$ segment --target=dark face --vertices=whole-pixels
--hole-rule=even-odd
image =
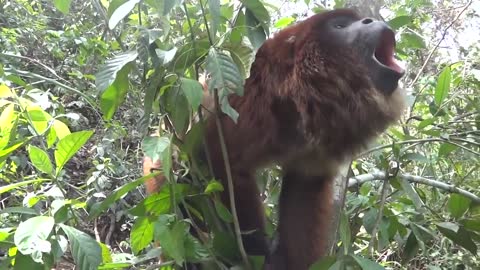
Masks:
[[[387,94],[391,93],[397,88],[399,79],[404,75],[404,71],[397,63],[394,57],[395,43],[395,35],[388,25],[383,22],[377,21],[370,18],[364,18],[360,19],[352,13],[346,13],[336,16],[330,17],[326,22],[327,32],[331,34],[336,41],[352,49],[358,53],[361,59],[367,66],[368,73],[376,88]]]

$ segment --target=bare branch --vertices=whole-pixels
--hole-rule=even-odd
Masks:
[[[438,180],[429,179],[424,177],[407,174],[400,174],[400,172],[397,176],[410,182],[422,184],[437,188],[451,193],[456,193],[466,197],[470,199],[476,203],[480,203],[480,197],[466,190],[459,188],[452,184],[448,184]],[[376,173],[365,174],[350,178],[348,183],[348,187],[351,187],[362,184],[369,181],[380,180],[386,180],[385,172],[374,172]]]

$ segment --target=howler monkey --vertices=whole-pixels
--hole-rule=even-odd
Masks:
[[[315,15],[279,32],[260,47],[251,68],[250,77],[246,80],[244,96],[230,96],[229,103],[239,113],[238,122],[234,123],[227,115],[221,115],[220,119],[228,152],[234,184],[235,200],[241,231],[255,231],[244,235],[244,243],[248,254],[267,255],[266,269],[279,270],[305,270],[326,253],[331,210],[332,182],[339,169],[340,164],[364,147],[366,143],[384,130],[399,118],[404,107],[402,90],[398,89],[398,80],[403,76],[404,70],[398,66],[394,58],[395,41],[394,33],[385,23],[368,18],[362,18],[352,11],[345,8]],[[279,205],[278,245],[271,255],[264,234],[264,214],[254,176],[255,170],[273,164],[279,164],[284,172]],[[226,182],[226,174],[214,116],[207,121],[206,138],[215,178]],[[225,191],[223,198],[228,206],[228,195]]]

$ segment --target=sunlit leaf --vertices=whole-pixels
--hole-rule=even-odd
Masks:
[[[121,5],[116,9],[113,12],[108,22],[108,26],[110,29],[114,29],[120,21],[126,17],[133,9],[140,0],[127,0],[126,2]]]
[[[20,223],[14,235],[14,242],[19,251],[24,255],[45,252],[50,252],[51,248],[50,244],[47,240],[54,227],[55,222],[52,217],[44,216],[38,216],[27,219],[26,221]],[[42,262],[41,258],[38,260],[34,259],[37,262]]]
[[[284,18],[280,18],[275,24],[275,27],[281,29],[286,27],[291,24],[295,21],[295,18],[291,17],[282,17]]]
[[[60,11],[65,14],[68,14],[69,12],[71,1],[72,0],[54,0],[54,4],[56,8]]]
[[[131,245],[133,253],[137,254],[151,243],[153,239],[153,235],[154,227],[152,221],[147,217],[141,217],[136,219],[132,227],[130,235],[131,241]]]
[[[57,174],[61,171],[63,167],[77,152],[88,140],[93,134],[93,131],[81,131],[73,133],[66,136],[61,140],[57,143],[57,147],[54,153],[56,165],[56,172]]]

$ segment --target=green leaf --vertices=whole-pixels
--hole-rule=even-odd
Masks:
[[[470,206],[471,202],[472,201],[468,198],[459,194],[451,194],[447,204],[448,211],[452,214],[453,217],[457,219],[461,217],[466,213]]]
[[[441,157],[445,157],[450,153],[454,151],[458,148],[458,146],[447,143],[442,143],[440,147],[438,152],[438,156]]]
[[[259,50],[257,49],[263,44],[267,37],[265,29],[249,9],[248,8],[245,12],[245,23],[247,27],[247,35],[249,39],[255,50]]]
[[[310,270],[329,270],[332,265],[336,262],[336,257],[334,256],[327,256],[329,257],[325,257],[314,263],[309,269]]]
[[[456,224],[452,223],[448,224],[449,222],[436,223],[436,225],[440,232],[455,243],[469,251],[476,256],[477,254],[477,246],[473,241],[474,235],[462,227],[460,227]],[[456,231],[451,229],[459,228]]]
[[[31,160],[34,167],[35,167],[42,172],[51,175],[53,171],[53,166],[47,153],[41,149],[31,144],[28,148],[28,152],[30,160]]]
[[[38,263],[33,260],[31,256],[23,255],[22,253],[18,252],[15,256],[15,264],[13,268],[15,270],[26,270],[24,269],[33,270],[45,270],[45,266],[41,263]],[[12,269],[10,268],[5,268],[8,269]]]
[[[417,192],[412,186],[410,182],[405,179],[401,178],[399,179],[398,180],[403,190],[407,196],[411,199],[415,206],[415,209],[419,212],[423,212],[425,211],[424,206],[425,206],[423,201]]]
[[[435,117],[431,117],[433,118],[430,118],[423,120],[418,124],[417,128],[420,130],[424,129],[424,128],[433,124],[438,119]]]
[[[414,17],[406,15],[401,15],[403,16],[398,16],[387,22],[389,26],[396,30],[412,22]]]
[[[101,203],[93,205],[92,207],[89,218],[92,219],[97,217],[103,212],[110,207],[110,205],[125,195],[125,194],[134,189],[138,186],[142,184],[147,180],[160,174],[160,172],[156,172],[142,177],[132,182],[126,184],[118,188],[103,201]]]
[[[131,247],[134,254],[137,255],[140,251],[146,247],[152,242],[153,238],[154,227],[153,224],[148,217],[141,217],[136,219],[132,227],[130,236],[131,240]]]
[[[210,14],[211,19],[210,28],[211,33],[210,34],[212,38],[214,38],[218,28],[220,24],[220,0],[208,0],[208,2]]]
[[[457,233],[459,229],[459,225],[455,223],[449,222],[439,222],[441,223],[436,223],[437,228],[453,232],[453,233]]]
[[[464,225],[465,229],[474,231],[479,232],[480,232],[480,219],[464,219],[466,220],[462,220],[462,224]]]
[[[0,210],[0,214],[9,213],[19,214],[28,215],[39,215],[38,211],[32,208],[22,207],[7,207],[7,208]]]
[[[116,79],[118,77],[117,74],[124,66],[133,61],[137,58],[138,54],[136,51],[129,51],[117,55],[113,58],[106,61],[105,65],[101,67],[99,72],[95,75],[96,77],[96,82],[97,90],[101,93],[109,87]]]
[[[213,48],[209,52],[207,59],[206,68],[211,77],[208,83],[208,89],[212,92],[214,88],[218,90],[219,101],[222,111],[229,116],[236,122],[239,114],[229,105],[227,96],[231,93],[235,93],[240,96],[243,95],[243,80],[239,75],[239,70],[229,55],[228,55]]]
[[[196,112],[201,103],[203,96],[203,90],[202,86],[198,81],[190,79],[184,78],[180,78],[181,86],[181,88],[183,92],[191,106],[193,111]]]
[[[185,243],[186,237],[188,233],[189,225],[184,221],[177,221],[170,230],[169,226],[160,221],[157,221],[155,226],[156,234],[156,239],[161,243],[163,248],[167,254],[175,260],[177,264],[182,264],[185,260],[186,254],[185,247]]]
[[[44,216],[37,216],[26,220],[26,221],[20,223],[15,233],[14,238],[14,242],[20,252],[25,255],[34,253],[39,252],[50,252],[50,242],[47,241],[48,237],[52,231],[55,223],[54,219],[52,217]]]
[[[108,25],[110,29],[114,29],[121,20],[123,19],[132,11],[136,4],[140,2],[140,0],[129,0],[127,1],[121,5],[114,11],[109,19]]]
[[[216,200],[215,199],[214,205],[217,213],[220,218],[224,221],[229,223],[233,221],[233,217],[229,210],[220,202]]]
[[[57,174],[61,171],[64,166],[87,141],[93,135],[93,131],[81,131],[73,133],[66,136],[57,143],[57,147],[54,153],[56,165],[56,172]]]
[[[349,255],[350,257],[354,259],[357,264],[364,270],[383,270],[386,269],[377,263],[365,258],[355,255]]]
[[[403,253],[403,261],[404,263],[407,262],[413,258],[417,253],[419,249],[419,245],[414,233],[412,232],[411,232],[408,237],[406,242],[404,246]]]
[[[153,163],[161,159],[161,155],[170,144],[170,140],[168,137],[164,136],[161,137],[157,136],[148,136],[150,137],[145,137],[142,143],[142,149],[146,156],[152,159]]]
[[[181,137],[185,134],[188,128],[190,117],[191,110],[186,97],[180,86],[175,85],[167,90],[162,97],[164,102],[164,107],[170,118],[177,134]]]
[[[270,16],[267,10],[260,0],[241,0],[241,1],[247,9],[247,11],[251,12],[256,19],[264,24],[268,24],[270,20]]]
[[[127,93],[129,86],[128,73],[129,75],[132,65],[128,64],[121,69],[117,74],[115,81],[105,90],[101,96],[100,103],[100,107],[102,111],[104,120],[110,120],[123,102]]]
[[[295,18],[291,17],[282,17],[284,18],[280,18],[275,24],[275,27],[281,29],[286,27],[291,24],[295,21]]]
[[[13,189],[25,186],[31,184],[45,182],[50,180],[47,179],[37,179],[33,180],[30,180],[19,182],[16,183],[3,186],[0,186],[0,194],[7,192]]]
[[[425,43],[422,37],[421,37],[415,33],[411,32],[406,32],[401,35],[401,39],[406,43],[406,47],[410,47],[412,49],[422,49],[426,48]]]
[[[136,205],[136,206],[129,210],[130,214],[138,216],[148,215],[159,216],[163,214],[167,214],[171,208],[171,201],[172,203],[171,192],[172,188],[169,186],[165,186],[158,193],[152,194]],[[176,203],[180,202],[182,198],[186,196],[189,189],[189,185],[177,183],[173,185],[175,192],[174,197]]]
[[[435,105],[440,106],[445,99],[447,97],[450,90],[451,78],[451,73],[450,66],[448,66],[443,69],[437,80],[437,83],[435,91]]]
[[[363,224],[367,232],[370,233],[372,232],[374,226],[378,211],[377,209],[372,207],[369,211],[364,214],[363,220]]]
[[[249,77],[250,68],[255,56],[253,51],[251,47],[246,45],[243,43],[240,43],[236,44],[230,44],[224,47],[227,51],[228,50],[231,56],[233,61],[236,65],[239,70],[242,77],[242,78],[246,78]]]
[[[224,189],[223,185],[219,182],[215,180],[211,180],[213,181],[210,181],[205,189],[204,193],[209,194],[215,192],[220,192],[224,190]]]
[[[245,15],[242,8],[237,11],[238,12],[237,19],[234,24],[231,31],[230,38],[230,42],[233,44],[237,44],[241,42],[242,41],[242,37],[244,36],[246,32],[246,28]]]
[[[54,4],[56,8],[64,14],[66,14],[65,15],[69,13],[70,6],[71,2],[71,0],[54,0]]]
[[[91,270],[98,269],[98,267],[102,262],[102,251],[100,245],[91,237],[85,233],[74,228],[63,224],[59,224],[62,229],[66,234],[70,244],[70,249],[74,260],[77,267],[81,270]]]

